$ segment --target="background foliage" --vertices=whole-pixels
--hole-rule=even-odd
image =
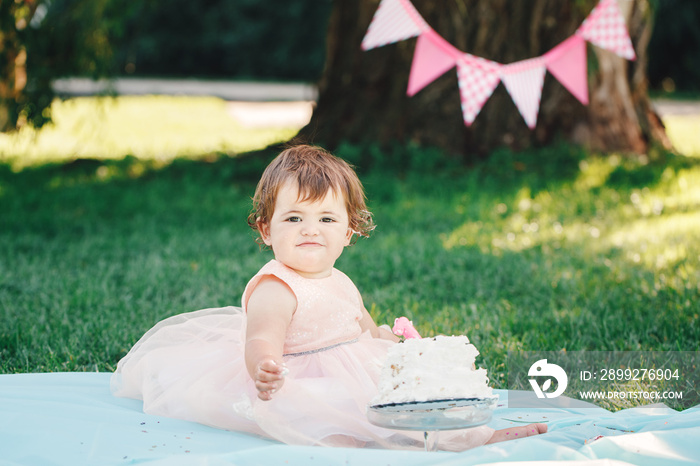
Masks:
[[[674,90],[696,92],[700,91],[700,30],[698,26],[700,22],[700,3],[696,0],[657,0],[653,2],[655,10],[654,23],[654,31],[649,46],[649,58],[648,75],[652,88],[673,92]]]
[[[320,75],[324,64],[325,34],[333,0],[302,0],[294,2],[272,0],[262,3],[255,0],[208,0],[195,3],[183,0],[136,0],[128,3],[130,11],[123,16],[121,40],[115,42],[114,67],[120,74],[195,76],[246,79],[286,79],[314,82]],[[696,27],[700,20],[700,2],[693,0],[655,0],[652,4],[654,8],[655,26],[650,45],[649,75],[653,86],[659,88],[664,78],[671,78],[679,90],[700,90],[700,30]]]
[[[110,75],[114,61],[112,50],[122,22],[128,15],[129,7],[123,9],[115,0],[48,0],[40,1],[18,0],[0,2],[0,25],[2,29],[0,49],[0,110],[6,115],[9,125],[4,120],[0,125],[0,131],[25,124],[40,127],[50,120],[50,107],[54,97],[51,87],[52,80],[58,77],[74,74],[79,74],[96,78]]]
[[[76,75],[94,77],[121,76],[201,77],[227,79],[283,80],[316,82],[324,66],[326,25],[333,5],[332,0],[269,1],[262,3],[255,0],[204,0],[197,2],[177,0],[21,0],[0,3],[0,26],[2,33],[0,52],[1,87],[12,89],[16,54],[26,53],[26,84],[17,95],[0,95],[1,102],[11,122],[28,123],[39,127],[50,119],[50,104],[54,96],[49,83],[57,77]],[[695,0],[654,0],[655,26],[649,49],[648,73],[652,87],[659,90],[697,92],[700,88],[700,31],[696,26],[700,18],[700,3]]]
[[[317,80],[323,67],[325,31],[332,0],[272,1],[261,2],[257,0],[204,0],[196,2],[180,0],[138,0],[130,2],[131,12],[125,16],[122,26],[126,33],[115,44],[114,67],[122,74],[213,77],[223,78],[313,81]]]

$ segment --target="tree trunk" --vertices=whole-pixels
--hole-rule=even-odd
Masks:
[[[395,141],[437,147],[466,160],[483,157],[497,147],[506,146],[516,150],[547,144],[558,138],[600,150],[644,152],[653,141],[669,146],[662,124],[652,108],[647,93],[646,74],[646,48],[651,30],[651,13],[647,0],[621,2],[638,60],[631,62],[588,44],[590,105],[585,107],[548,73],[545,79],[537,125],[533,131],[528,128],[503,85],[499,84],[471,126],[465,126],[462,115],[456,72],[453,68],[412,97],[407,97],[406,91],[416,38],[363,52],[360,45],[380,0],[336,0],[328,28],[326,66],[319,84],[319,99],[310,123],[301,133],[302,137],[325,145],[332,149],[342,142],[388,144]],[[597,2],[593,0],[578,2],[554,0],[412,0],[416,9],[434,30],[459,50],[504,64],[540,56],[573,34]]]
[[[24,92],[27,81],[26,65],[27,57],[26,50],[21,38],[21,31],[27,27],[38,5],[36,2],[20,1],[9,2],[0,0],[0,133],[12,130],[22,123],[20,110],[24,99]]]

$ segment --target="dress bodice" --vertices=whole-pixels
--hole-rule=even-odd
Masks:
[[[296,298],[297,306],[287,331],[284,348],[284,354],[297,353],[316,350],[358,338],[362,332],[359,322],[362,317],[362,303],[359,292],[351,280],[342,272],[334,268],[330,276],[319,279],[305,278],[276,260],[271,260],[249,282],[243,294],[242,306],[247,312],[247,303],[254,289],[263,277],[273,275],[289,286]]]

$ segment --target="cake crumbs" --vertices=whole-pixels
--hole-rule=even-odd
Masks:
[[[595,437],[594,438],[585,440],[584,443],[585,444],[593,443],[594,442],[604,437],[603,435],[599,435]]]

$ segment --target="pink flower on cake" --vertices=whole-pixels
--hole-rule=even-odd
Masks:
[[[400,317],[395,319],[395,323],[392,331],[395,335],[402,336],[406,339],[418,338],[419,340],[421,337],[417,331],[410,320],[406,317]]]

